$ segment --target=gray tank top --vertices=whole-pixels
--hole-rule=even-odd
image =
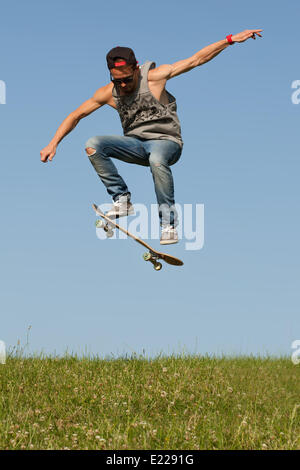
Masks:
[[[155,62],[147,61],[140,67],[141,74],[138,86],[134,93],[128,96],[120,96],[116,87],[113,88],[112,94],[117,107],[123,129],[124,135],[135,137],[147,140],[152,139],[162,139],[171,140],[179,144],[182,149],[183,143],[181,133],[181,128],[177,113],[176,98],[166,90],[169,101],[166,105],[159,102],[151,93],[148,86],[148,71],[156,66]]]

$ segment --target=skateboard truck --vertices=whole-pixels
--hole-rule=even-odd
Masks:
[[[95,223],[95,226],[98,228],[102,228],[106,233],[107,238],[111,238],[114,234],[112,227],[110,227],[108,222],[105,223],[103,220],[99,219],[97,219]]]
[[[154,253],[150,251],[145,253],[144,252],[143,258],[145,261],[149,261],[152,263],[155,270],[158,271],[162,268],[162,264],[161,263],[157,261],[159,259],[157,255]]]

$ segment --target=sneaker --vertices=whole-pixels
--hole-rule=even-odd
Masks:
[[[118,198],[113,204],[111,209],[104,214],[108,217],[112,218],[112,219],[134,214],[134,208],[127,195],[123,195]]]
[[[160,240],[160,244],[164,245],[167,244],[173,244],[178,242],[178,234],[176,228],[170,225],[167,225],[162,228],[161,238]]]

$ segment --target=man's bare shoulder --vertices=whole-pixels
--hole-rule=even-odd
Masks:
[[[154,82],[164,81],[168,80],[172,70],[172,66],[168,64],[163,64],[153,69],[149,70],[148,76],[148,80]]]
[[[106,85],[97,89],[95,93],[94,94],[93,99],[98,103],[102,105],[106,104],[110,104],[113,96],[112,95],[112,91],[114,86],[112,82],[111,82]]]

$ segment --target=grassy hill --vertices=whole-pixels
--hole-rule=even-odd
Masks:
[[[114,359],[80,358],[67,356],[62,358],[48,357],[9,357],[5,365],[0,365],[0,449],[7,449],[231,449],[300,449],[300,366],[294,365],[289,358],[257,358],[251,357],[217,358],[193,356],[159,357],[152,360],[140,357]]]

